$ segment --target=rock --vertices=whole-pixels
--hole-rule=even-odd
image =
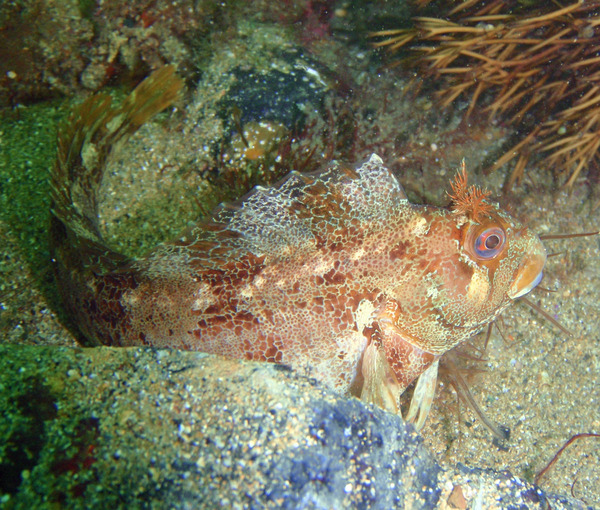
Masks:
[[[545,508],[548,500],[540,490],[503,472],[458,470],[444,473],[424,447],[419,436],[398,417],[322,388],[315,381],[277,365],[238,361],[192,352],[100,348],[80,349],[0,345],[0,403],[4,411],[0,424],[0,502],[20,508],[57,504],[69,508],[107,508],[121,506],[140,508],[264,508],[455,508],[457,485],[466,503],[502,501],[502,509],[519,502],[521,508]],[[553,508],[573,508],[568,503],[561,507],[552,499]]]

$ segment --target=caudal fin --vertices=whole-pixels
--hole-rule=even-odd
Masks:
[[[93,301],[93,280],[97,275],[113,271],[127,262],[125,256],[110,249],[103,240],[98,225],[98,194],[107,160],[115,144],[124,141],[154,115],[172,104],[178,98],[184,82],[175,74],[174,66],[166,66],[153,73],[135,88],[120,106],[113,106],[111,97],[104,93],[95,94],[76,107],[65,123],[59,127],[57,155],[51,174],[52,199],[50,237],[51,250],[58,284],[66,309],[87,336],[90,332],[82,324],[85,320],[83,303]]]

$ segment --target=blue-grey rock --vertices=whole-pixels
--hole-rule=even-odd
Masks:
[[[540,490],[506,473],[461,469],[445,473],[424,447],[420,436],[399,417],[322,388],[317,382],[280,366],[232,360],[191,352],[101,348],[79,349],[1,345],[0,350],[0,403],[4,411],[0,423],[0,502],[7,508],[43,508],[53,505],[66,508],[317,508],[447,508],[448,490],[457,485],[477,488],[473,508],[488,508],[487,501],[502,501],[500,508],[545,509],[548,500]],[[556,505],[552,499],[553,508],[574,508],[569,501]]]

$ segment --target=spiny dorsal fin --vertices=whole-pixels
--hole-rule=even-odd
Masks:
[[[293,172],[279,184],[269,188],[257,187],[234,207],[220,207],[214,215],[214,221],[225,225],[227,230],[243,234],[243,244],[256,253],[269,253],[275,255],[282,252],[282,247],[299,249],[303,246],[310,250],[316,237],[326,238],[331,231],[348,226],[352,221],[364,224],[384,223],[399,206],[408,204],[405,194],[397,180],[383,164],[381,158],[373,154],[370,159],[354,170],[335,163],[319,173],[305,175]]]

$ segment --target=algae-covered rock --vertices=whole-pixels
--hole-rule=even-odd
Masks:
[[[504,509],[519,501],[520,508],[545,508],[547,498],[537,489],[505,473],[470,471],[443,472],[421,443],[420,437],[397,416],[323,389],[315,381],[280,366],[230,360],[198,353],[141,349],[78,349],[0,345],[0,402],[4,411],[0,424],[0,490],[5,508],[40,508],[52,505],[69,508],[339,508],[448,508],[450,495],[456,500],[457,486],[466,501],[499,502]]]

